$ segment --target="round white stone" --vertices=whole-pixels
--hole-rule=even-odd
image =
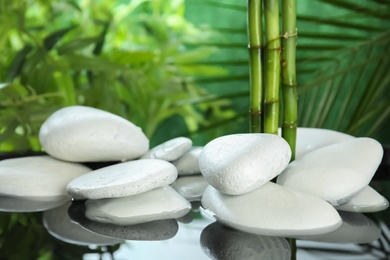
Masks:
[[[332,130],[316,128],[311,128],[297,127],[296,150],[296,158],[300,158],[306,154],[313,151],[323,147],[350,140],[354,138],[353,136],[343,133]],[[279,128],[279,132],[281,136],[281,131]]]
[[[241,259],[262,259],[285,260],[291,259],[291,250],[289,244],[285,238],[264,236],[252,234],[236,230],[233,230],[224,226],[217,222],[214,222],[208,226],[202,231],[200,241],[203,252],[210,257],[210,259],[236,260]]]
[[[179,176],[190,175],[196,174],[200,174],[199,161],[199,157],[203,148],[204,147],[192,147],[188,152],[172,163],[176,166]]]
[[[192,143],[191,139],[184,137],[178,137],[173,139],[172,139],[165,142],[155,147],[150,150],[144,155],[140,158],[143,159],[159,159],[169,161],[174,161],[178,159],[191,149],[192,145]]]
[[[174,219],[160,220],[144,223],[126,226],[122,226],[109,223],[102,223],[90,220],[85,217],[85,207],[84,203],[77,203],[72,204],[68,211],[70,218],[84,228],[88,230],[101,235],[118,239],[133,240],[139,240],[154,241],[170,239],[176,235],[178,231],[178,222]]]
[[[338,210],[354,212],[376,212],[384,210],[388,208],[389,204],[388,200],[371,187],[367,186],[360,192],[351,199],[351,200],[344,204],[334,207]]]
[[[378,239],[381,235],[381,230],[376,224],[376,223],[367,217],[360,213],[345,212],[341,211],[339,213],[342,219],[342,225],[337,229],[331,232],[322,235],[312,236],[300,237],[300,239],[316,241],[320,242],[337,243],[370,243]]]
[[[52,114],[43,124],[39,133],[39,139],[42,146],[46,152],[52,156],[62,160],[78,162],[109,161],[116,161],[134,159],[140,157],[148,151],[149,147],[149,141],[141,129],[129,121],[111,113],[90,107],[78,106],[69,106],[61,109]]]
[[[67,200],[70,198],[66,191],[67,184],[72,180],[92,170],[87,167],[80,164],[61,161],[47,156],[32,156],[30,157],[26,157],[3,160],[0,163],[0,195],[4,196],[20,198],[25,198],[33,200],[48,201]]]
[[[288,237],[326,233],[334,230],[341,225],[341,218],[335,209],[328,203],[316,197],[269,182],[261,187],[249,193],[239,196],[231,196],[222,193],[210,186],[206,189],[202,199],[202,204],[205,209],[210,210],[214,214],[216,219],[223,224],[236,229],[250,233],[273,236]]]
[[[70,201],[61,206],[44,212],[43,215],[43,225],[52,236],[62,241],[73,244],[80,245],[112,245],[120,243],[124,240],[122,240],[111,238],[94,233],[83,228],[79,225],[72,222],[67,213],[69,207],[71,203]]]
[[[208,184],[204,177],[201,175],[198,175],[194,176],[182,176],[177,179],[171,186],[185,198],[190,201],[199,200],[200,200],[203,194],[205,189],[207,188]]]
[[[157,188],[143,193],[131,196],[120,198],[93,200],[86,200],[86,217],[97,222],[108,223],[119,225],[130,225],[165,219],[179,218],[187,214],[191,208],[191,204],[172,188],[168,186],[165,187]]]
[[[199,164],[202,175],[205,177],[208,183],[218,190],[226,194],[233,195],[238,195],[247,193],[261,186],[276,176],[285,169],[289,162],[291,157],[291,151],[287,142],[279,136],[270,134],[237,134],[233,135],[229,135],[217,138],[210,142],[204,147],[199,159]]]
[[[380,143],[373,139],[369,138],[355,138],[348,141],[324,147],[307,154],[304,156],[295,160],[278,176],[277,183],[290,188],[308,193],[319,197],[327,201],[333,205],[337,206],[345,203],[367,186],[375,173],[381,161],[383,154],[383,149]]]
[[[68,184],[67,189],[68,193],[75,199],[94,199],[111,198],[124,197],[141,193],[159,187],[166,186],[174,182],[178,176],[176,168],[170,163],[164,160],[150,159],[146,159],[144,160],[135,160],[117,164],[96,170],[75,179]]]

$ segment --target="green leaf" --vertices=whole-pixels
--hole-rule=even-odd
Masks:
[[[69,32],[75,28],[77,27],[75,26],[71,26],[66,28],[58,30],[52,33],[51,34],[44,38],[43,45],[44,49],[47,51],[51,50],[57,43],[57,42],[61,40],[63,36],[64,36]]]
[[[75,39],[58,46],[57,51],[59,55],[64,55],[77,52],[84,49],[85,48],[92,45],[92,44],[96,44],[99,40],[101,38],[97,37],[84,37],[86,38],[81,38]]]

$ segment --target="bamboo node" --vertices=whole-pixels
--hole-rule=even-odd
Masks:
[[[249,43],[248,48],[249,49],[251,50],[252,49],[261,49],[264,47],[261,45],[250,45]]]
[[[257,115],[261,116],[262,115],[262,111],[260,110],[255,110],[249,109],[249,114],[253,115]]]
[[[298,35],[296,31],[295,33],[290,33],[286,32],[282,35],[280,36],[283,38],[288,39],[290,37],[296,37]]]

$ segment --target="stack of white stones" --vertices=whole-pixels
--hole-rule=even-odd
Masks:
[[[220,137],[210,142],[204,147],[193,147],[190,139],[183,137],[174,138],[149,150],[149,141],[140,128],[124,118],[98,109],[80,106],[71,106],[59,110],[49,117],[41,127],[39,138],[43,148],[51,156],[38,156],[0,161],[0,195],[9,198],[27,198],[31,200],[57,203],[47,203],[52,207],[72,198],[76,200],[86,200],[86,217],[97,222],[121,225],[131,225],[166,219],[181,218],[191,210],[190,201],[202,200],[203,207],[211,211],[220,222],[236,229],[256,234],[289,237],[313,237],[334,231],[341,226],[342,220],[336,209],[345,211],[370,212],[382,210],[388,207],[388,201],[368,185],[382,158],[383,150],[378,142],[369,138],[357,138],[330,130],[298,128],[297,159],[290,164],[291,152],[287,142],[277,135],[263,134],[239,134]],[[116,164],[93,171],[80,162],[104,162],[121,161]],[[277,177],[277,184],[270,181]]]
[[[202,206],[212,212],[219,222],[236,229],[261,235],[313,238],[319,240],[319,235],[333,232],[342,226],[342,219],[337,210],[360,212],[373,212],[386,209],[389,204],[387,200],[368,185],[381,161],[383,154],[382,146],[375,140],[370,138],[357,138],[330,130],[299,128],[297,136],[297,159],[290,163],[291,151],[286,141],[277,135],[263,134],[237,134],[220,137],[208,143],[201,153],[199,161],[201,171],[210,185],[206,190],[202,199]],[[277,183],[269,182],[277,176]],[[370,225],[375,229],[373,233],[378,234],[376,226]]]
[[[38,211],[56,207],[71,199],[86,200],[86,215],[90,220],[120,225],[130,225],[165,219],[179,218],[187,214],[191,208],[190,200],[199,199],[207,185],[199,170],[198,159],[202,147],[192,147],[192,141],[184,137],[175,138],[149,150],[149,140],[139,127],[119,116],[93,108],[81,106],[71,106],[59,110],[50,116],[41,127],[39,138],[43,148],[51,156],[38,156],[0,161],[0,194],[15,202],[15,198],[28,200],[22,207],[12,211]],[[120,161],[119,163],[93,171],[80,162],[107,162]],[[55,201],[55,203],[47,203],[48,207],[25,207],[33,200],[45,203]],[[10,207],[3,207],[3,210],[9,211]],[[186,176],[178,179],[178,175]]]

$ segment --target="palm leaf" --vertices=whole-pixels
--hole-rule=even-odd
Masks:
[[[333,129],[359,136],[383,136],[384,131],[389,128],[390,117],[389,113],[390,85],[388,71],[390,64],[388,57],[390,53],[390,14],[389,1],[307,0],[298,1],[298,39],[297,62],[299,101],[299,126],[319,127]],[[204,62],[224,67],[230,70],[229,76],[199,79],[199,83],[207,89],[217,89],[215,98],[229,96],[233,102],[238,103],[237,108],[245,110],[249,107],[248,103],[243,104],[243,96],[248,89],[248,62],[246,27],[246,4],[239,0],[219,1],[201,1],[189,0],[189,10],[194,6],[197,10],[197,14],[202,13],[202,18],[192,18],[195,24],[197,20],[200,28],[216,32],[221,36],[212,41],[198,43],[204,46],[217,46],[220,54]],[[209,102],[209,100],[199,99],[185,102]],[[220,17],[230,18],[221,22]],[[215,19],[207,17],[211,14],[219,14],[211,16]],[[242,131],[248,131],[247,127]],[[242,114],[243,110],[237,113]],[[241,87],[237,88],[238,83]]]

